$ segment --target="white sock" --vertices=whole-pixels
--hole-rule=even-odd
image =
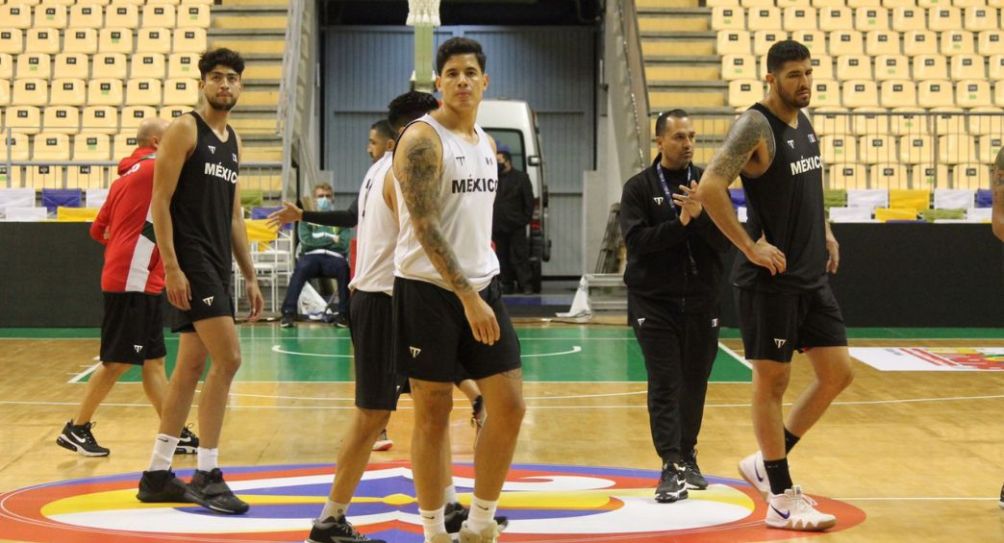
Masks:
[[[494,518],[497,507],[497,501],[489,501],[480,499],[476,496],[472,496],[472,502],[468,518],[466,522],[468,528],[476,533],[480,534],[485,529],[494,524]]]
[[[422,521],[424,534],[426,541],[431,541],[436,535],[446,533],[444,513],[445,506],[432,511],[419,509],[420,516]]]
[[[212,449],[200,447],[197,450],[197,470],[208,472],[218,467],[219,448],[213,448]]]
[[[347,514],[348,504],[335,502],[328,498],[328,499],[318,519],[318,520],[323,522],[330,517],[338,520]]]
[[[454,483],[449,485],[445,488],[444,495],[444,503],[449,504],[457,503],[459,501],[457,495]]]
[[[175,450],[180,440],[179,438],[159,433],[155,439],[150,465],[148,471],[158,471],[170,469]]]

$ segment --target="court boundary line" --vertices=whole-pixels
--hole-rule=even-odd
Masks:
[[[746,367],[752,371],[752,365],[742,357],[737,354],[734,350],[723,344],[721,340],[718,343],[718,347],[724,351],[729,355]]]

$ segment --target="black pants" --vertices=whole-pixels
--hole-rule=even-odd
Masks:
[[[497,256],[500,263],[500,276],[504,287],[508,288],[518,281],[519,290],[526,291],[532,290],[532,275],[529,260],[529,243],[526,233],[526,228],[519,228],[511,232],[493,232],[493,239]]]
[[[657,453],[664,462],[677,462],[694,453],[702,422],[708,380],[717,351],[719,327],[716,313],[683,314],[670,312],[663,305],[629,295],[628,315],[643,354],[648,376],[648,407],[652,437]]]
[[[349,265],[346,259],[326,254],[318,253],[301,255],[297,261],[287,291],[282,307],[282,314],[287,315],[295,315],[297,311],[297,303],[302,290],[308,280],[318,277],[336,278],[339,299],[338,304],[338,312],[346,317],[349,313]]]

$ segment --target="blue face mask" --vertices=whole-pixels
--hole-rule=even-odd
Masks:
[[[319,211],[329,211],[332,207],[332,199],[328,197],[320,197],[316,199],[317,207]]]

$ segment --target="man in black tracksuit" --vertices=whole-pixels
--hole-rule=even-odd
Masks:
[[[527,236],[527,226],[531,221],[534,205],[534,198],[532,184],[527,174],[513,167],[510,151],[504,144],[498,148],[497,161],[499,172],[498,188],[493,207],[493,227],[492,238],[500,265],[501,280],[504,294],[519,292],[526,294],[533,294],[532,275],[529,258],[529,242]]]
[[[689,198],[703,172],[691,163],[695,134],[687,114],[680,109],[660,114],[656,124],[656,139],[660,153],[652,165],[627,181],[623,190],[620,212],[620,224],[627,248],[627,263],[624,280],[628,288],[628,317],[642,350],[648,374],[648,407],[653,441],[664,465],[655,499],[663,503],[687,498],[687,489],[703,489],[708,486],[697,465],[695,448],[701,424],[708,379],[717,352],[719,299],[724,255],[730,245],[698,203]]]

